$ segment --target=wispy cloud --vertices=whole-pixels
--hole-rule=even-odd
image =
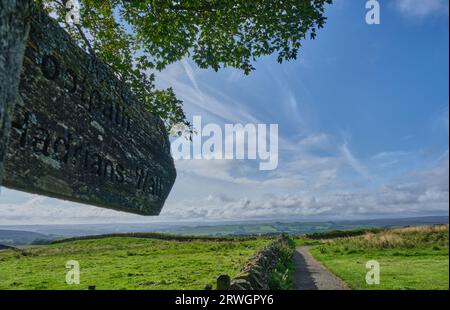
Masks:
[[[396,0],[395,5],[396,9],[401,13],[407,16],[416,17],[425,17],[438,14],[448,14],[449,4],[448,0]]]
[[[192,66],[186,58],[182,62],[170,66],[168,71],[162,72],[158,77],[158,83],[163,87],[173,87],[178,97],[184,101],[185,110],[191,115],[196,115],[201,114],[203,118],[234,123],[240,122],[244,124],[249,123],[259,123],[258,119],[246,109],[246,105],[229,96],[218,89],[212,89],[208,87],[207,82],[202,80],[201,70]],[[179,74],[180,67],[184,74]]]
[[[347,142],[344,142],[344,143],[340,148],[341,153],[348,165],[349,165],[357,172],[362,176],[367,179],[370,179],[371,177],[368,171],[368,170],[363,163],[354,156],[350,150]]]

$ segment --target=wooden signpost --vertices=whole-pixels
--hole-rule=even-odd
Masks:
[[[5,0],[0,2],[0,185],[1,185],[3,174],[3,165],[9,134],[11,122],[11,117],[18,94],[18,88],[24,52],[30,24],[27,18],[30,12],[30,5],[32,0]]]
[[[37,10],[32,15],[30,29],[24,57],[15,109],[12,113],[8,144],[4,151],[3,168],[3,185],[14,189],[142,215],[158,215],[175,181],[176,173],[167,134],[161,120],[150,113],[139,103],[135,101],[129,90],[119,81],[110,68],[99,60],[85,53],[56,22],[41,11]]]

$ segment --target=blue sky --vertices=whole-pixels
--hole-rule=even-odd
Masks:
[[[365,0],[337,0],[326,11],[328,22],[315,41],[305,41],[298,60],[279,65],[273,56],[260,59],[255,63],[256,71],[247,77],[237,70],[227,69],[217,72],[199,69],[188,59],[172,65],[157,75],[158,87],[174,87],[176,94],[185,101],[187,116],[201,115],[204,122],[224,123],[279,123],[280,138],[279,167],[273,171],[259,171],[252,161],[177,161],[178,179],[160,217],[148,218],[16,192],[3,188],[0,198],[0,224],[128,222],[145,222],[173,220],[223,220],[267,218],[309,219],[362,218],[448,214],[449,184],[448,164],[449,98],[448,0],[403,0],[381,1],[381,25],[368,25],[365,21]]]

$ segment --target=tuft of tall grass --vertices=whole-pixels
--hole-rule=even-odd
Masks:
[[[432,225],[430,226],[421,226],[409,227],[393,229],[392,231],[399,233],[430,233],[447,232],[448,234],[449,229],[449,225]]]
[[[342,246],[341,250],[348,252],[348,250],[363,249],[377,249],[400,248],[433,247],[448,247],[449,243],[449,225],[435,225],[433,226],[410,227],[404,228],[383,230],[377,233],[369,232],[361,236],[332,239],[324,241],[324,243],[333,245],[338,247]]]

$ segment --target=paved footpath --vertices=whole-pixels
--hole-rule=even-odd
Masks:
[[[297,249],[294,255],[294,267],[295,265],[294,283],[297,290],[349,290],[347,285],[329,271],[312,256],[309,252],[310,247],[306,246],[302,246]]]

